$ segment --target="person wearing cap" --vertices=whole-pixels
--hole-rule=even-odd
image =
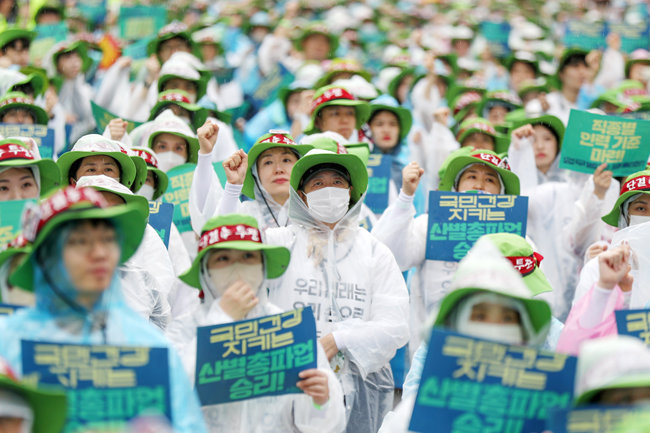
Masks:
[[[55,162],[49,159],[41,159],[39,155],[28,147],[24,141],[18,138],[0,140],[0,201],[21,200],[44,196],[60,185],[60,172]]]
[[[313,96],[311,114],[311,121],[303,133],[307,135],[321,132],[332,131],[337,133],[350,142],[359,142],[361,138],[360,128],[367,120],[370,112],[368,104],[362,101],[357,100],[349,91],[342,87],[335,85],[330,85],[318,89]]]
[[[20,124],[31,125],[35,124],[40,125],[47,125],[49,120],[47,113],[39,106],[34,103],[34,99],[20,92],[8,92],[0,97],[0,123]]]
[[[291,260],[285,274],[269,288],[269,300],[284,310],[311,305],[314,311],[320,341],[342,385],[346,401],[347,432],[376,432],[384,415],[392,406],[394,384],[389,362],[396,352],[408,340],[408,295],[404,281],[390,250],[357,224],[368,182],[368,175],[363,161],[356,155],[347,153],[345,147],[331,140],[327,149],[324,143],[308,152],[293,166],[290,179],[289,215],[292,222],[288,227],[268,228],[264,235],[269,244],[286,246],[291,252]]]
[[[0,303],[14,305],[33,306],[35,302],[35,298],[33,293],[14,286],[9,282],[9,276],[14,271],[25,255],[29,252],[30,246],[26,239],[22,236],[18,235],[0,250]]]
[[[147,146],[155,153],[159,167],[162,171],[167,172],[173,168],[186,163],[196,163],[198,159],[198,153],[199,145],[197,137],[188,125],[179,117],[173,114],[171,110],[166,110],[154,119],[152,126],[153,132],[149,135]]]
[[[509,74],[510,88],[516,92],[519,92],[522,84],[527,81],[535,80],[539,72],[539,63],[534,54],[526,51],[516,51],[507,58],[505,64]]]
[[[470,117],[461,123],[457,135],[457,140],[461,147],[468,147],[474,149],[483,149],[499,153],[504,151],[507,144],[507,139],[499,134],[494,127],[493,123],[486,119],[479,117]]]
[[[6,28],[0,32],[0,61],[3,67],[7,68],[13,65],[20,67],[26,66],[30,63],[29,54],[29,50],[31,43],[36,36],[36,32],[18,28]]]
[[[3,433],[59,433],[63,431],[67,412],[67,398],[65,392],[38,388],[23,382],[19,381],[13,370],[4,359],[0,357],[0,428]]]
[[[578,109],[578,98],[581,88],[587,82],[588,68],[586,60],[587,52],[579,49],[566,49],[560,60],[556,75],[556,77],[560,85],[560,90],[549,93],[546,97],[549,107],[546,113],[558,117],[566,125],[568,121],[571,108]]]
[[[494,125],[503,125],[506,121],[506,117],[510,112],[524,107],[517,94],[507,91],[499,90],[497,91],[489,92],[484,96],[482,101],[478,104],[477,111],[480,116],[486,119]]]
[[[101,194],[92,188],[67,188],[59,190],[26,212],[23,220],[22,233],[33,247],[9,279],[13,285],[36,292],[36,305],[32,308],[24,308],[0,320],[0,353],[18,374],[22,374],[21,349],[20,341],[24,339],[65,343],[125,346],[161,347],[168,349],[170,396],[174,430],[180,432],[206,432],[197,397],[193,391],[183,370],[180,358],[162,334],[124,304],[117,272],[120,264],[126,261],[134,254],[144,236],[146,216],[134,202],[110,207]]]
[[[280,313],[284,311],[270,302],[267,294],[268,280],[281,277],[291,260],[288,248],[263,243],[256,219],[248,215],[230,214],[211,218],[203,228],[199,242],[198,253],[191,266],[180,276],[182,280],[202,293],[203,303],[187,311],[169,327],[167,335],[183,355],[183,360],[188,377],[193,378],[196,366],[197,336],[196,327],[241,321]],[[345,424],[345,412],[341,387],[329,364],[321,345],[317,344],[318,368],[303,371],[297,386],[305,393],[265,397],[244,401],[203,407],[203,412],[210,431],[217,432],[224,431],[246,433],[260,430],[271,431],[324,432],[342,432]]]
[[[550,306],[545,300],[535,298],[535,289],[541,288],[527,282],[520,272],[516,272],[512,261],[505,260],[501,249],[495,245],[494,240],[484,235],[472,248],[459,264],[450,284],[451,290],[443,299],[438,310],[432,313],[422,331],[427,341],[432,328],[443,328],[476,338],[485,339],[504,344],[541,348],[550,327],[552,318]],[[427,343],[423,342],[419,347],[406,380],[402,402],[384,420],[380,433],[392,433],[409,432],[408,427],[420,382],[427,350]]]

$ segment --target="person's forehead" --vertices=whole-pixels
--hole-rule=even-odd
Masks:
[[[356,110],[352,106],[340,105],[332,104],[334,105],[329,105],[325,107],[323,107],[322,111],[324,112],[329,111],[333,111],[341,109],[346,110],[352,111]]]
[[[9,178],[14,177],[18,177],[22,178],[27,177],[33,177],[33,173],[30,168],[24,167],[15,167],[4,171],[0,172],[0,181],[8,181]]]
[[[87,156],[82,159],[81,165],[89,165],[102,163],[105,165],[118,165],[115,159],[107,155],[93,155],[91,156]]]
[[[154,139],[154,143],[160,142],[164,142],[181,143],[185,144],[186,142],[187,141],[183,138],[169,133],[162,133],[157,135]]]
[[[486,174],[487,175],[495,176],[496,177],[498,175],[496,171],[492,168],[482,163],[474,163],[468,167],[465,171],[465,173],[472,172],[481,172]]]
[[[277,154],[293,154],[292,150],[288,148],[284,147],[275,147],[267,149],[260,154],[259,159],[267,157],[271,157]]]
[[[642,203],[646,204],[650,203],[650,196],[647,194],[642,194],[631,202],[632,204],[635,203]]]
[[[345,179],[345,177],[340,173],[334,170],[330,169],[324,169],[317,172],[311,176],[308,182],[308,183],[318,179],[329,178],[338,178]]]

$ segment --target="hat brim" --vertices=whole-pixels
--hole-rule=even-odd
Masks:
[[[639,194],[643,194],[650,195],[650,191],[638,190],[634,190],[632,191],[627,191],[619,196],[612,209],[609,213],[601,218],[604,222],[614,227],[618,227],[619,219],[621,212],[621,207],[626,200],[635,195]]]
[[[30,42],[34,40],[37,35],[36,31],[31,31],[19,28],[15,28],[2,31],[2,41],[0,46],[3,47],[13,41],[17,39],[26,39],[30,41]]]
[[[12,391],[21,396],[27,401],[33,412],[34,418],[32,430],[35,433],[58,433],[62,431],[66,421],[67,413],[67,400],[65,392],[58,390],[52,390],[40,388],[34,388],[30,386],[17,383],[10,379],[4,378],[0,378],[0,389],[6,389]]]
[[[387,105],[381,104],[370,104],[370,112],[369,116],[368,121],[374,116],[374,114],[380,111],[388,111],[396,115],[399,121],[400,127],[399,139],[401,143],[405,138],[408,134],[412,126],[413,120],[412,116],[409,110],[401,107],[395,107]]]
[[[248,165],[242,189],[242,193],[246,196],[252,199],[255,199],[255,182],[253,178],[252,169],[253,166],[256,162],[259,156],[266,150],[279,147],[286,148],[297,151],[300,157],[304,156],[309,150],[313,149],[313,146],[303,144],[289,145],[278,143],[262,143],[260,144],[256,144],[248,151]]]
[[[198,138],[191,137],[184,134],[172,131],[162,130],[159,129],[150,135],[148,143],[148,148],[153,151],[153,142],[156,137],[161,134],[165,133],[173,135],[183,139],[187,142],[188,146],[188,160],[184,163],[191,163],[195,164],[198,163],[198,153],[200,148]]]
[[[136,170],[135,163],[128,155],[121,152],[101,152],[79,151],[68,151],[63,154],[57,159],[56,163],[59,168],[61,177],[61,185],[69,185],[70,171],[71,166],[77,161],[89,156],[98,156],[103,155],[108,156],[116,160],[120,166],[120,183],[130,188],[134,183],[136,176]]]
[[[35,123],[41,125],[47,125],[49,121],[49,117],[44,109],[36,105],[32,104],[21,103],[15,102],[17,103],[11,103],[4,106],[0,109],[0,118],[8,109],[16,109],[16,108],[28,110],[34,113],[35,119]]]
[[[87,186],[101,192],[108,192],[117,195],[123,199],[126,204],[130,204],[137,208],[146,220],[149,216],[149,204],[148,200],[144,197],[136,194],[128,194],[115,191],[109,188],[102,187],[98,186]]]
[[[362,160],[357,155],[351,154],[338,154],[327,152],[329,153],[320,153],[306,156],[300,159],[294,166],[292,170],[290,184],[295,191],[298,191],[300,181],[307,170],[314,166],[327,163],[341,165],[347,170],[350,175],[352,187],[351,196],[352,201],[356,203],[367,189],[368,183],[368,175],[366,167]]]
[[[169,80],[173,78],[180,78],[190,82],[195,83],[197,87],[196,100],[200,100],[206,93],[207,84],[202,75],[199,74],[200,78],[196,80],[192,79],[185,78],[177,75],[169,74],[165,74],[158,79],[158,91],[160,94],[163,90],[164,84]]]
[[[38,96],[44,93],[45,85],[45,81],[44,77],[39,74],[31,73],[33,74],[27,74],[26,78],[13,84],[12,87],[28,84],[30,84],[34,92],[34,97]]]
[[[166,191],[169,183],[169,179],[166,173],[159,169],[154,167],[147,167],[147,171],[151,171],[155,174],[156,178],[156,186],[154,192],[153,200],[155,200],[163,195]]]
[[[515,122],[511,129],[513,130],[520,127],[528,124],[533,125],[542,125],[546,126],[550,128],[554,131],[558,138],[558,153],[561,148],[564,135],[565,131],[565,127],[561,120],[555,116],[549,115],[544,115],[537,117],[533,118],[529,118]]]
[[[210,251],[222,249],[233,249],[247,251],[263,251],[264,259],[266,278],[271,279],[281,276],[287,269],[290,259],[290,253],[288,249],[284,247],[249,241],[228,241],[209,246],[199,252],[193,262],[191,268],[177,277],[189,285],[196,288],[201,289],[200,280],[200,268],[203,257]]]
[[[151,110],[148,121],[153,121],[168,105],[177,105],[183,108],[189,112],[191,116],[191,126],[196,130],[202,125],[208,117],[208,110],[204,109],[196,104],[190,104],[178,101],[158,101]]]
[[[611,389],[645,387],[650,387],[650,373],[640,373],[637,374],[625,376],[607,385],[584,392],[575,399],[575,405],[584,405],[590,403],[593,398],[598,394],[603,391]]]
[[[121,252],[120,263],[124,263],[136,252],[143,238],[146,226],[146,215],[142,215],[142,210],[136,203],[120,205],[107,208],[82,208],[66,211],[54,216],[38,234],[32,246],[31,250],[16,269],[10,276],[9,280],[12,285],[28,291],[34,291],[33,277],[34,272],[32,258],[34,254],[52,232],[59,226],[69,221],[94,220],[110,220],[121,234]]]
[[[345,99],[336,99],[320,104],[312,114],[308,125],[304,132],[306,135],[323,132],[315,126],[315,118],[322,109],[329,106],[351,106],[355,108],[356,126],[357,129],[367,121],[370,115],[370,107],[366,102],[357,100]]]
[[[456,176],[462,168],[472,164],[479,163],[484,164],[498,172],[504,184],[504,193],[510,195],[519,195],[520,191],[520,187],[518,177],[510,171],[487,163],[477,158],[470,156],[459,156],[449,163],[441,180],[438,189],[441,191],[450,191],[453,189]]]
[[[31,166],[35,166],[38,167],[40,176],[40,196],[43,197],[53,190],[59,187],[61,179],[59,168],[53,160],[47,159],[35,160],[17,159],[13,159],[0,162],[0,167],[27,168]]]
[[[143,158],[138,156],[130,156],[135,166],[135,177],[133,183],[131,187],[131,191],[136,192],[146,183],[147,171],[147,165]]]

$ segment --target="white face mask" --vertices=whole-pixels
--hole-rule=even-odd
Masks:
[[[650,222],[650,216],[633,215],[629,215],[629,226],[632,226],[645,223]]]
[[[325,187],[306,194],[308,208],[310,213],[316,220],[331,224],[335,223],[342,219],[349,209],[350,195],[349,189],[333,187]]]
[[[154,189],[151,185],[145,184],[138,190],[137,195],[144,196],[147,200],[152,201],[154,193]]]
[[[523,335],[521,326],[517,324],[499,324],[471,321],[467,321],[458,325],[458,332],[464,334],[477,338],[487,339],[497,341],[505,344],[518,345],[523,344]]]
[[[165,152],[157,153],[156,157],[158,161],[159,167],[162,171],[167,172],[173,168],[178,166],[184,164],[186,161],[184,157],[172,151],[167,151]]]
[[[261,285],[264,279],[263,266],[261,263],[255,264],[245,264],[237,262],[222,269],[208,269],[208,273],[209,277],[218,297],[222,296],[226,289],[232,285],[236,281],[241,280],[249,284],[252,289],[257,292]]]

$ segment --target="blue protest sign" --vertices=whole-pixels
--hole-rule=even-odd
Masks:
[[[606,38],[608,31],[608,25],[604,22],[586,22],[575,20],[571,20],[566,23],[565,33],[563,39],[564,45],[568,48],[580,48],[586,50],[601,49],[606,47]]]
[[[124,427],[124,423],[142,414],[156,414],[165,416],[171,421],[170,389],[169,384],[168,353],[167,348],[102,346],[80,345],[22,340],[21,344],[22,350],[22,367],[24,379],[37,385],[49,385],[64,388],[67,394],[68,404],[67,422],[64,432],[69,433],[83,427],[90,430],[94,427]]]
[[[170,203],[163,203],[156,201],[149,201],[149,223],[156,231],[163,241],[166,247],[168,247],[169,243],[170,232],[174,209],[174,205]]]
[[[619,310],[615,311],[616,322],[619,335],[629,335],[641,339],[645,344],[650,346],[650,310],[644,309],[637,309],[635,310]]]
[[[180,233],[188,232],[192,230],[189,209],[189,194],[194,172],[196,164],[191,163],[187,163],[173,168],[167,172],[169,180],[168,186],[166,191],[161,200],[166,203],[174,204],[173,221]]]
[[[608,406],[598,405],[596,406],[587,406],[566,410],[557,409],[552,411],[546,426],[546,430],[555,433],[614,433],[618,431],[628,433],[645,431],[650,422],[650,413],[645,405],[631,406]]]
[[[508,43],[511,27],[507,21],[500,22],[486,21],[480,22],[480,32],[486,39],[491,49],[492,54],[498,57],[505,57],[510,51]]]
[[[79,0],[77,5],[81,14],[94,24],[98,24],[103,22],[105,20],[107,8],[107,0]]]
[[[0,201],[0,250],[7,244],[17,236],[21,229],[21,219],[24,208],[29,203],[34,203],[35,199],[29,199],[23,200]]]
[[[583,173],[593,173],[597,167],[603,163],[607,163],[607,169],[613,172],[613,176],[626,176],[637,171],[644,170],[650,154],[650,147],[640,145],[650,140],[650,121],[594,114],[584,111],[572,109],[562,144],[559,167]]]
[[[12,137],[27,137],[31,138],[36,142],[41,158],[52,158],[54,151],[54,130],[44,125],[0,124],[0,135],[7,138]]]
[[[24,306],[0,303],[0,316],[6,316],[11,315],[18,310],[22,308],[24,308]]]
[[[391,155],[372,154],[369,157],[367,166],[369,179],[368,180],[368,186],[364,202],[375,214],[381,214],[388,207],[389,193],[389,183],[391,180],[391,171],[392,159]]]
[[[523,433],[543,431],[550,408],[569,408],[572,404],[576,358],[563,354],[539,351],[531,347],[507,345],[478,339],[434,328],[432,332],[409,429],[416,432],[498,432]]]
[[[317,366],[316,333],[315,322],[311,307],[307,307],[275,315],[237,322],[197,328],[197,337],[196,388],[203,406],[243,400],[264,396],[303,392],[295,384],[300,380],[297,373]]]
[[[497,233],[514,233],[524,237],[526,232],[528,197],[522,196],[448,192],[442,191],[431,191],[429,198],[429,212],[426,249],[426,259],[432,260],[455,261],[461,260],[476,241],[484,234]]]

